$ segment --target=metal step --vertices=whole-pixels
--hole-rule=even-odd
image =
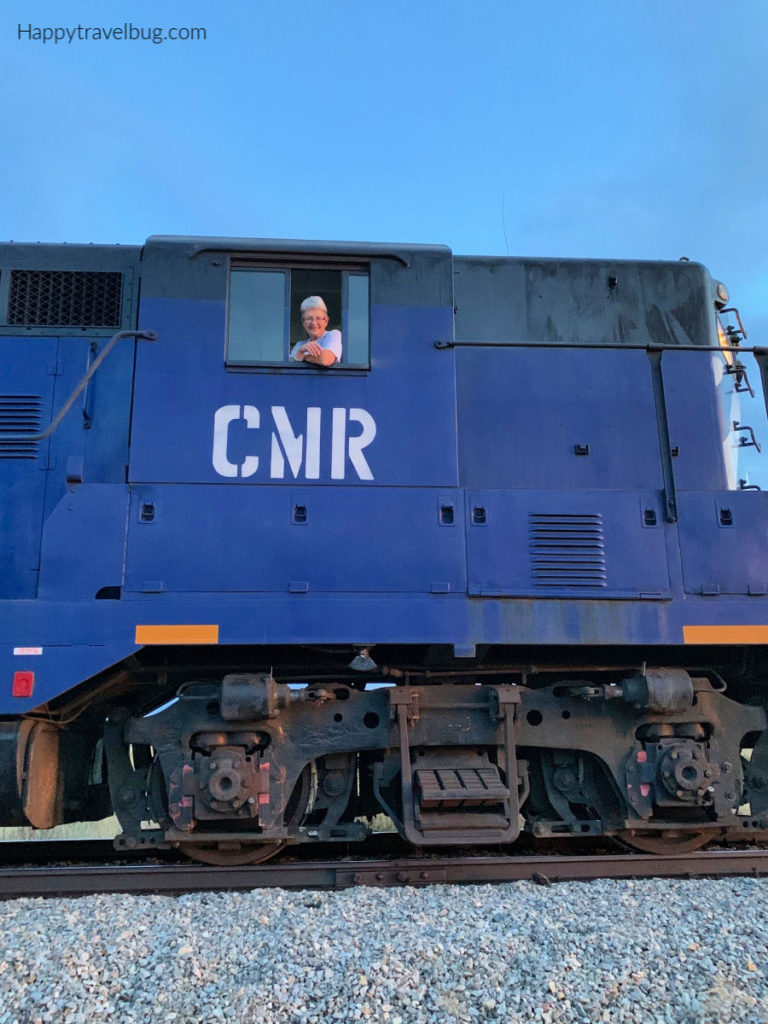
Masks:
[[[419,805],[421,809],[468,808],[498,804],[509,799],[509,789],[501,780],[498,769],[494,766],[479,769],[453,768],[447,766],[443,768],[425,769],[417,769],[414,774],[417,793],[419,794]]]

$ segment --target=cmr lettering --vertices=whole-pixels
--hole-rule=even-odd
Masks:
[[[272,406],[270,410],[272,425],[269,454],[269,476],[273,479],[285,479],[287,465],[294,479],[298,478],[302,470],[305,480],[320,479],[322,408],[308,406],[305,419],[296,434],[284,406]],[[332,409],[331,430],[330,475],[332,480],[344,480],[349,463],[360,480],[374,480],[373,474],[363,452],[376,437],[376,422],[365,409],[336,407]],[[235,423],[253,431],[261,428],[261,412],[252,405],[225,405],[216,410],[214,420],[212,464],[219,476],[242,479],[253,476],[259,469],[261,456],[248,453],[240,464],[229,460],[230,431]],[[349,428],[356,424],[361,430],[353,434]]]

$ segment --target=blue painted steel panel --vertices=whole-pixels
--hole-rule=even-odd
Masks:
[[[0,506],[3,524],[0,533],[0,597],[35,597],[41,538],[41,520],[52,512],[67,492],[67,468],[72,459],[82,465],[85,478],[107,481],[125,481],[133,363],[133,340],[127,339],[120,343],[94,378],[84,396],[76,402],[50,438],[20,446],[37,453],[32,459],[6,457],[14,451],[9,442],[0,445]],[[36,433],[43,431],[74,390],[87,370],[90,345],[103,346],[101,338],[49,337],[4,338],[2,342],[3,375],[0,390],[0,443],[4,432]],[[26,395],[35,400],[39,413],[36,424],[23,420],[15,427],[16,408]],[[89,536],[90,551],[98,551],[97,559],[110,557],[110,550],[99,550],[100,538],[98,534]],[[46,554],[53,553],[50,543]]]
[[[647,598],[669,598],[670,587],[660,494],[653,492],[588,491],[565,493],[561,491],[510,491],[471,491],[467,496],[467,545],[469,593],[479,595],[515,595],[538,596],[570,594],[578,599],[633,596]]]
[[[140,624],[219,624],[220,644],[351,644],[355,643],[565,645],[648,646],[681,645],[684,625],[765,625],[768,621],[768,598],[722,596],[716,599],[691,595],[684,601],[582,600],[572,598],[470,598],[449,594],[368,594],[363,601],[360,594],[336,595],[310,592],[305,594],[228,595],[224,594],[126,594],[122,601],[76,602],[25,601],[5,602],[0,623],[0,714],[21,714],[62,693],[135,652],[135,627]],[[35,692],[31,699],[11,698],[13,671],[35,671]],[[14,647],[42,647],[42,655],[13,655]]]
[[[233,490],[225,486],[142,486],[134,487],[129,523],[126,588],[132,591],[159,588],[171,592],[289,591],[292,586],[312,592],[466,592],[462,498],[459,491],[391,488],[249,486]],[[452,524],[441,523],[441,507],[451,508]]]
[[[24,337],[2,339],[0,391],[0,598],[34,598],[36,591],[40,552],[40,534],[49,458],[49,440],[20,444],[3,440],[3,435],[38,433],[48,426],[51,415],[54,376],[57,370],[56,359],[57,338]]]
[[[119,588],[123,582],[126,531],[129,493],[126,485],[108,484],[84,484],[70,487],[44,524],[39,589],[40,598],[80,600],[92,598],[104,587]]]
[[[506,349],[487,347],[456,349],[460,478],[461,486],[477,487],[579,490],[601,488],[634,490],[657,489],[662,486],[656,418],[649,359],[643,351],[548,349]],[[576,445],[589,446],[588,455],[576,455]]]
[[[93,606],[72,602],[67,607],[35,602],[35,618],[28,617],[23,609],[8,608],[8,618],[0,644],[0,714],[22,714],[55,698],[100,672],[107,670],[135,651],[128,629],[120,629],[120,639],[116,638],[116,622],[106,625],[104,616],[98,616]],[[32,671],[35,675],[32,698],[14,698],[11,694],[13,674],[20,671]],[[111,610],[119,602],[98,602]],[[89,631],[90,642],[83,637],[83,629],[78,624]],[[23,653],[39,648],[40,654]]]
[[[248,484],[277,479],[272,472],[272,437],[276,429],[272,408],[283,409],[294,434],[307,434],[307,409],[321,409],[319,483],[332,482],[333,409],[362,410],[375,422],[375,437],[364,453],[373,479],[361,478],[348,457],[344,462],[344,482],[388,486],[456,486],[454,355],[434,349],[434,341],[451,333],[451,308],[407,306],[371,307],[371,372],[344,372],[343,367],[314,372],[299,368],[260,371],[227,369],[224,364],[225,305],[223,301],[154,299],[141,301],[141,327],[159,332],[158,343],[138,346],[131,449],[130,480]],[[246,428],[246,414],[241,415],[241,437],[237,437],[237,423],[230,429],[229,460],[239,466],[242,475],[225,477],[215,469],[213,457],[214,420],[217,409],[233,406],[258,410],[260,426]],[[295,472],[285,465],[283,480],[288,483],[310,479],[305,458]],[[260,459],[256,474],[242,477],[243,463],[248,456]],[[348,434],[360,434],[360,425],[351,423]]]
[[[46,515],[50,514],[67,491],[66,471],[69,460],[82,460],[85,483],[125,483],[129,432],[135,341],[131,337],[119,341],[51,437],[51,472],[46,498]],[[58,339],[58,369],[52,406],[55,414],[64,404],[80,382],[89,366],[110,339],[67,337]]]
[[[675,482],[678,488],[684,490],[725,490],[728,486],[724,444],[731,427],[725,420],[716,388],[715,366],[722,365],[722,357],[718,353],[687,351],[667,351],[663,354],[662,367],[671,445],[678,450],[674,463]]]
[[[680,544],[686,593],[760,594],[768,594],[768,564],[765,559],[768,548],[768,493],[753,491],[727,491],[719,493],[703,492],[678,492]]]

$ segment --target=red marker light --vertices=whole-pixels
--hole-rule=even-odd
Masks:
[[[13,673],[12,694],[13,697],[27,698],[32,696],[34,688],[35,676],[34,672],[30,671],[18,671]]]

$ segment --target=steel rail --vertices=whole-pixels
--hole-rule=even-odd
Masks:
[[[343,890],[357,885],[384,886],[486,883],[529,881],[544,884],[566,881],[590,881],[600,879],[685,878],[768,875],[768,851],[751,850],[729,851],[718,850],[691,854],[650,855],[642,854],[583,856],[498,856],[407,858],[380,861],[362,860],[269,863],[265,865],[219,868],[190,864],[72,865],[0,869],[0,898],[71,896],[116,893],[147,894],[152,893],[175,894],[205,891],[250,890],[260,888]]]

